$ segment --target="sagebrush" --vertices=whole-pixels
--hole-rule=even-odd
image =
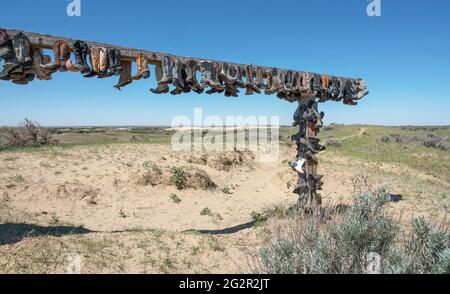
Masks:
[[[6,134],[6,135],[2,141],[6,141],[2,143],[4,148],[12,147],[13,148],[38,147],[48,145],[53,145],[57,143],[57,142],[51,135],[47,129],[40,126],[37,122],[33,122],[29,119],[25,119],[24,126],[16,129],[9,129]]]
[[[260,250],[256,258],[255,271],[259,273],[284,274],[358,274],[367,273],[370,261],[369,257],[375,254],[380,257],[380,273],[393,274],[444,273],[450,273],[450,248],[449,235],[446,229],[439,229],[424,219],[417,219],[413,220],[410,234],[402,231],[395,220],[385,214],[385,206],[391,200],[389,195],[384,189],[363,193],[355,197],[353,205],[341,216],[332,210],[316,209],[310,213],[301,212],[290,221],[290,225],[286,226],[272,242]]]

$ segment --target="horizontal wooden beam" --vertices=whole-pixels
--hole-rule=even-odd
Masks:
[[[134,61],[137,54],[140,53],[144,54],[148,59],[150,64],[156,65],[161,63],[161,62],[165,56],[170,56],[174,58],[192,59],[199,62],[200,61],[209,60],[215,62],[227,63],[231,65],[246,66],[243,64],[233,63],[231,62],[219,61],[203,58],[177,56],[172,54],[150,51],[142,49],[138,49],[121,46],[102,43],[91,41],[85,41],[89,47],[96,46],[100,46],[110,48],[116,48],[120,50],[124,60]],[[24,31],[15,29],[6,29],[8,35],[13,36],[21,32],[28,37],[33,46],[45,49],[51,49],[54,42],[61,40],[66,41],[71,47],[76,40],[75,39],[63,37]],[[269,70],[274,67],[261,66],[257,66]],[[329,75],[331,77],[351,79],[347,77],[341,77]],[[304,71],[290,70],[294,72],[304,73]]]

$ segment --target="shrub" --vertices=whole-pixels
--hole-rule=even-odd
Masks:
[[[309,214],[302,212],[294,219],[288,229],[281,232],[276,239],[260,250],[256,260],[255,272],[278,274],[357,274],[366,273],[370,261],[368,257],[376,253],[380,256],[381,273],[450,273],[450,251],[449,236],[446,231],[438,230],[423,219],[413,220],[413,232],[408,236],[401,238],[400,230],[395,221],[384,213],[385,206],[389,200],[388,194],[382,189],[377,191],[356,195],[353,205],[342,217],[334,216],[329,212],[318,209]]]
[[[325,145],[328,147],[333,147],[338,148],[342,146],[342,144],[341,140],[334,138],[328,138],[327,140],[326,138]]]
[[[57,143],[57,141],[53,139],[47,129],[43,128],[37,123],[31,121],[25,118],[25,122],[24,126],[18,129],[12,129],[8,130],[6,138],[6,146],[9,147],[23,148],[26,147],[38,147],[46,145],[52,145]]]

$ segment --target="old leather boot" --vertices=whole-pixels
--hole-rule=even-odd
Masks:
[[[209,61],[204,61],[200,63],[201,72],[202,76],[201,83],[204,88],[211,87],[209,88],[212,88],[205,93],[209,94],[215,93],[221,90],[224,91],[225,87],[219,84],[218,75],[219,74],[215,72],[215,64]]]
[[[52,49],[54,53],[54,61],[48,64],[42,65],[42,68],[49,74],[51,74],[59,70],[62,71],[67,71],[66,64],[66,63],[70,56],[70,49],[68,45],[65,41],[61,40],[58,40],[53,44]]]
[[[114,55],[113,53],[114,58],[113,74],[116,76],[120,75],[123,69],[122,60],[122,55],[120,50],[118,49],[114,49]]]
[[[9,36],[8,35],[6,30],[4,29],[0,29],[0,46],[2,46],[9,42],[10,40]]]
[[[7,45],[2,47],[3,49],[1,54],[9,60],[5,62],[2,73],[0,75],[0,79],[5,79],[9,76],[12,80],[18,80],[22,79],[22,75],[33,67],[33,61],[31,55],[31,48],[30,43],[28,39],[22,32],[12,38],[12,46]],[[9,45],[9,42],[4,43]]]
[[[309,73],[302,73],[302,79],[301,92],[302,96],[306,97],[310,97],[314,95],[315,95],[313,90],[312,87],[313,79],[313,75]]]
[[[337,97],[337,99],[342,99],[346,97],[345,92],[346,94],[346,90],[348,87],[348,83],[351,82],[347,79],[345,79],[339,78],[339,93]]]
[[[263,68],[259,67],[257,67],[256,72],[256,79],[255,84],[259,89],[263,89],[265,87],[264,82],[264,72]]]
[[[90,57],[91,67],[90,72],[84,75],[84,77],[89,78],[93,77],[97,75],[100,69],[100,48],[98,47],[93,47],[90,51]]]
[[[116,63],[117,59],[116,58],[116,50],[113,48],[107,48],[106,54],[107,53],[108,64],[105,76],[103,77],[110,77],[114,75],[115,75],[117,66]]]
[[[313,77],[312,86],[312,90],[317,93],[322,90],[322,85],[321,83],[322,79],[320,75],[318,74],[314,74]]]
[[[88,73],[86,71],[86,65],[83,61],[83,49],[81,45],[81,41],[75,41],[73,45],[73,51],[75,58],[75,64],[73,64],[69,58],[66,63],[66,67],[69,72],[77,72],[84,71],[84,73]]]
[[[354,79],[356,80],[352,80],[351,83],[349,83],[348,95],[351,99],[358,100],[362,99],[365,96],[369,94],[365,83],[364,80],[360,79]]]
[[[47,55],[43,55],[43,53],[41,49],[37,48],[32,49],[33,53],[34,69],[36,76],[37,79],[42,80],[52,80],[51,75],[46,72],[46,71],[42,69],[41,65],[46,64],[51,62],[51,58]]]
[[[173,70],[174,72],[173,65],[173,61],[171,57],[165,56],[162,63],[162,70],[163,75],[161,80],[157,82],[160,84],[165,84],[167,85],[172,83],[173,79]]]
[[[187,73],[184,62],[179,59],[174,59],[174,75],[173,82],[172,82],[175,87],[175,89],[169,93],[173,94],[171,95],[176,95],[190,92],[191,90],[186,81],[187,75]]]
[[[156,65],[155,69],[155,73],[158,84],[158,87],[155,89],[150,89],[151,92],[155,94],[164,94],[169,92],[169,86],[168,86],[172,79],[172,68],[171,61],[170,57],[165,57],[162,62],[162,64],[160,64]],[[170,75],[170,80],[169,78]]]
[[[176,59],[173,59],[174,68],[173,73],[173,77],[172,84],[175,86],[176,90],[180,91],[180,93],[182,93],[185,86],[184,81],[182,77],[182,73],[183,65],[179,59],[175,58]]]
[[[70,48],[68,44],[65,41],[61,40],[59,42],[59,59],[58,57],[59,66],[57,69],[62,72],[63,72],[67,71],[66,64],[67,61],[70,57]]]
[[[121,91],[121,88],[126,86],[132,83],[132,81],[133,81],[131,77],[132,73],[132,66],[130,61],[123,61],[122,64],[122,69],[118,83],[114,87],[120,91]]]
[[[0,47],[0,59],[5,60],[2,71],[0,73],[0,79],[3,80],[9,80],[10,78],[9,74],[14,68],[18,66],[14,59],[14,51],[13,53],[11,42]]]
[[[194,60],[189,60],[186,65],[187,75],[186,82],[189,87],[195,92],[199,94],[203,93],[204,89],[200,84],[197,79],[197,74],[198,66],[196,61]]]
[[[336,100],[338,98],[340,90],[339,84],[339,80],[335,77],[332,77],[330,87],[330,95],[332,99]]]
[[[87,63],[87,58],[89,50],[88,45],[83,41],[77,40],[74,44],[74,50],[75,60],[76,62],[75,67],[77,67],[81,73],[82,74],[86,74],[90,72],[90,69]]]
[[[114,51],[108,51],[108,49],[104,47],[100,47],[99,50],[99,62],[100,66],[98,74],[97,73],[98,78],[105,78],[108,76],[109,62],[110,64],[109,59],[108,52],[111,53]],[[111,61],[114,62],[114,59]]]
[[[252,65],[248,65],[245,70],[246,78],[246,89],[247,89],[245,94],[247,95],[251,95],[255,93],[256,92],[257,94],[261,94],[261,92],[259,88],[254,84],[254,80],[256,72],[256,70],[254,66]]]
[[[271,74],[271,79],[272,79],[270,88],[266,90],[265,94],[269,95],[273,94],[277,92],[280,86],[280,79],[279,72],[280,72],[277,68],[273,68]]]
[[[220,79],[225,83],[231,85],[237,82],[237,78],[236,77],[231,75],[231,68],[227,63],[223,63],[222,66],[221,70],[219,74]]]
[[[148,61],[147,57],[143,54],[142,53],[138,53],[136,57],[137,72],[132,78],[133,80],[148,79],[150,76],[150,72],[148,68]]]

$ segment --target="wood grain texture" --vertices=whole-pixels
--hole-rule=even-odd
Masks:
[[[243,64],[214,60],[204,58],[200,58],[180,56],[173,55],[173,54],[157,52],[127,47],[118,45],[114,45],[90,41],[82,40],[87,43],[89,47],[96,46],[100,46],[110,48],[116,48],[120,50],[124,60],[135,61],[135,58],[138,53],[144,54],[148,59],[150,64],[156,65],[161,63],[161,62],[165,56],[170,56],[173,58],[197,60],[197,62],[207,60],[215,62],[226,63],[231,65],[246,66]],[[45,49],[51,49],[54,42],[60,40],[65,40],[72,49],[73,43],[77,40],[70,38],[50,35],[13,29],[6,29],[8,35],[13,36],[21,32],[25,34],[29,39],[33,46]],[[271,69],[274,67],[258,66],[267,70]],[[294,72],[304,73],[304,71],[294,70],[290,70]],[[347,77],[341,77],[335,76],[338,78],[345,78],[350,79]],[[281,70],[287,70],[286,68]],[[330,75],[328,76],[332,77],[334,76]]]

